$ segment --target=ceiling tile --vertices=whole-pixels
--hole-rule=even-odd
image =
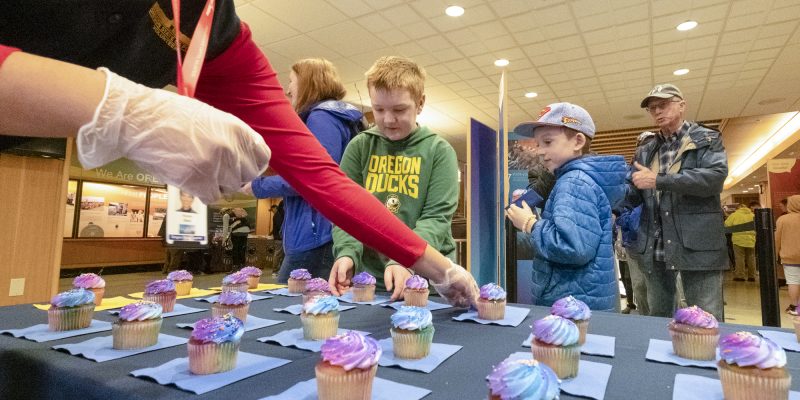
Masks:
[[[298,13],[298,7],[304,7],[296,3],[300,2],[291,2],[276,0],[253,0],[252,4],[286,24],[302,32],[307,32],[341,22],[349,18],[337,9],[326,2],[307,0],[303,1],[309,9],[313,8],[314,12]]]
[[[352,40],[353,38],[366,37],[372,37],[368,31],[358,25],[348,22],[344,22],[309,32],[308,36],[332,49],[336,49],[337,52],[346,56],[357,54],[367,51],[376,50],[387,46],[381,41],[374,38],[371,40]]]
[[[574,24],[571,21],[572,17],[569,7],[565,4],[559,4],[557,5],[549,5],[545,8],[541,8],[531,13],[534,22],[531,26],[545,26],[557,24],[564,22],[569,22],[574,28]]]
[[[377,13],[373,13],[357,18],[356,20],[360,25],[369,31],[373,33],[382,32],[389,30],[393,27],[392,23],[381,15]]]
[[[783,21],[795,19],[797,15],[800,15],[800,5],[794,0],[789,0],[793,3],[786,7],[778,9],[774,9],[769,12],[764,22],[766,26],[767,25]]]
[[[489,2],[490,6],[498,16],[502,18],[523,13],[529,10],[533,9],[532,1],[528,0],[503,0],[501,1],[495,1]]]
[[[479,39],[484,40],[490,39],[499,36],[508,35],[508,31],[506,29],[503,24],[498,21],[493,21],[469,27],[470,31],[474,33]]]
[[[394,46],[408,42],[410,39],[405,33],[395,30],[387,30],[389,31],[379,32],[373,35],[388,45]]]
[[[444,35],[450,42],[457,46],[466,44],[480,40],[478,36],[473,32],[469,29],[466,28],[455,31],[448,32]]]
[[[438,60],[442,62],[448,62],[460,60],[464,60],[463,55],[456,47],[450,47],[445,49],[439,50],[433,53],[433,56]]]
[[[797,20],[762,25],[758,37],[761,38],[766,38],[776,36],[788,36],[797,29],[798,25],[798,20]]]
[[[585,33],[588,33],[608,27],[608,22],[611,17],[611,12],[607,13],[604,13],[582,17],[576,21],[578,26],[579,30]]]
[[[281,41],[269,44],[269,49],[273,50],[282,55],[292,60],[297,60],[310,57],[323,57],[329,59],[341,58],[341,54],[328,47],[324,46],[305,35],[300,35]]]
[[[423,48],[414,41],[409,42],[400,44],[394,46],[395,51],[401,55],[407,57],[413,57],[420,54],[425,53],[425,49]]]
[[[613,2],[609,0],[578,0],[571,3],[571,7],[578,21],[582,20],[583,18],[590,17],[597,14],[603,14],[608,10],[613,8]]]
[[[573,35],[577,35],[579,32],[575,23],[571,22],[564,22],[552,25],[543,26],[540,29],[545,37],[545,38],[549,39],[553,39],[565,37]]]
[[[524,46],[528,44],[538,42],[546,40],[545,39],[542,33],[537,29],[531,29],[525,31],[512,33],[512,35],[520,46]]]
[[[395,6],[381,11],[381,15],[385,18],[390,21],[396,26],[403,26],[423,20],[411,7],[405,4]]]
[[[404,31],[413,39],[418,39],[436,34],[436,29],[432,28],[430,24],[423,20],[417,22],[409,24],[404,27]]]
[[[739,16],[746,16],[755,15],[764,10],[764,4],[760,2],[742,1],[732,2],[730,10],[730,14],[732,17]]]
[[[343,13],[351,18],[356,17],[372,12],[374,9],[365,2],[361,0],[329,0],[329,3]]]
[[[251,27],[254,41],[259,45],[281,41],[300,34],[298,31],[283,23],[274,17],[271,16],[251,4],[248,4],[237,8],[237,13],[242,21],[247,22]]]

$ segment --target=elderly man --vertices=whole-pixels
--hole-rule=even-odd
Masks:
[[[686,102],[680,90],[673,84],[662,84],[654,87],[641,102],[641,107],[647,110],[660,129],[654,140],[640,148],[635,157],[627,199],[628,206],[642,205],[641,219],[636,243],[630,250],[638,253],[647,282],[649,307],[652,315],[669,317],[674,313],[677,272],[681,274],[685,298],[689,305],[696,305],[711,313],[722,322],[723,311],[722,288],[724,270],[728,268],[723,216],[719,198],[728,171],[726,155],[719,132],[693,122],[685,121]]]

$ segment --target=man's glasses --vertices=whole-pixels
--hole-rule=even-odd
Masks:
[[[653,114],[660,110],[666,109],[669,105],[671,103],[679,102],[682,100],[668,100],[670,101],[665,101],[651,105],[650,105],[644,108],[651,114]]]

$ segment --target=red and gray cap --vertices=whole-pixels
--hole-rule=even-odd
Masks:
[[[683,100],[684,98],[682,93],[678,87],[672,84],[667,83],[665,84],[660,84],[655,86],[642,101],[640,105],[642,108],[646,108],[649,101],[652,98],[669,99],[667,98],[677,97]]]
[[[533,137],[536,128],[544,126],[560,126],[569,128],[582,133],[592,139],[595,135],[595,125],[589,113],[582,107],[566,102],[552,104],[546,107],[540,112],[538,120],[534,122],[525,122],[518,125],[514,130],[515,133],[524,136]]]

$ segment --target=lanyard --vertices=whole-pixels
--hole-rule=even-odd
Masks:
[[[177,58],[177,85],[178,93],[190,97],[194,97],[196,87],[202,67],[205,55],[208,47],[209,37],[213,19],[215,0],[207,0],[199,19],[186,54],[185,63],[183,61],[181,55],[180,34],[180,0],[172,0],[173,17],[175,30],[175,34]]]

